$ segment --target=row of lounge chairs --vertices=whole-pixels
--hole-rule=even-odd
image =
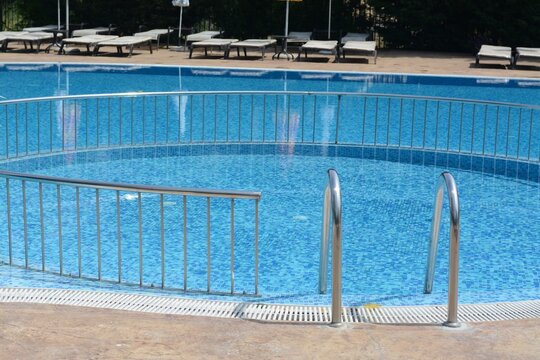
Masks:
[[[540,48],[517,47],[513,53],[511,47],[487,45],[482,45],[479,51],[476,56],[476,65],[479,65],[481,59],[503,59],[509,61],[510,67],[515,67],[519,59],[540,60]]]
[[[299,49],[297,60],[299,60],[303,52],[305,57],[307,57],[308,52],[327,52],[333,54],[339,63],[340,57],[345,58],[346,54],[358,54],[374,57],[374,63],[376,63],[377,56],[376,43],[373,41],[366,41],[368,34],[350,33],[342,39],[341,44],[334,40],[325,41],[315,40],[310,40],[312,34],[308,32],[291,32],[285,39],[287,46],[292,45],[297,45]],[[277,43],[276,39],[249,39],[240,41],[237,39],[223,39],[212,36],[200,41],[190,41],[188,35],[189,49],[190,51],[189,58],[192,58],[193,51],[198,48],[203,48],[206,56],[208,56],[208,49],[216,49],[223,52],[224,58],[228,58],[231,50],[236,49],[239,57],[241,49],[247,57],[247,50],[255,50],[261,52],[261,59],[264,59],[267,48],[273,47],[276,54],[277,52]]]

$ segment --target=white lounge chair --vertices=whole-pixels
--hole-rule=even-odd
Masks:
[[[222,33],[219,31],[204,31],[202,32],[196,33],[188,35],[187,34],[186,41],[186,46],[190,45],[191,43],[198,42],[214,38],[220,35]]]
[[[370,35],[367,33],[352,33],[350,32],[341,38],[341,43],[345,43],[348,41],[366,41],[369,37]]]
[[[516,55],[514,61],[514,65],[516,65],[517,61],[522,58],[532,60],[540,60],[540,48],[516,47]]]
[[[29,27],[23,28],[23,31],[28,32],[45,32],[49,30],[56,30],[58,29],[58,25],[44,25],[46,26],[34,27]]]
[[[352,54],[350,53],[356,54],[372,56],[374,57],[374,63],[375,65],[377,60],[377,56],[376,41],[348,41],[341,47],[341,53],[344,60],[347,54]],[[369,59],[368,62],[369,64]]]
[[[338,42],[334,40],[321,41],[319,40],[311,40],[301,46],[298,55],[297,60],[300,60],[301,54],[303,51],[307,59],[307,52],[316,52],[325,51],[330,52],[334,55],[337,62],[339,62],[338,49]]]
[[[476,56],[476,65],[479,65],[481,58],[494,59],[504,59],[509,61],[511,67],[513,64],[512,52],[510,47],[497,46],[487,45],[482,45],[479,51]]]
[[[54,35],[52,33],[38,32],[29,33],[25,32],[15,32],[15,34],[10,34],[4,35],[3,34],[4,38],[2,46],[2,51],[6,51],[8,47],[9,42],[17,41],[24,43],[25,48],[27,48],[27,45],[30,45],[30,49],[33,50],[33,45],[36,44],[36,51],[39,52],[41,44],[48,41],[52,41],[54,39]]]
[[[170,39],[170,34],[172,31],[171,27],[167,29],[154,29],[142,32],[139,32],[132,35],[134,36],[138,36],[151,37],[157,44],[156,50],[158,50],[160,46],[161,39],[163,36],[167,36],[167,48],[169,47]]]
[[[274,52],[277,52],[277,43],[276,39],[248,39],[241,41],[232,43],[230,46],[232,48],[236,48],[238,56],[240,56],[240,49],[243,49],[244,53],[244,56],[247,56],[247,49],[251,49],[261,51],[262,54],[261,59],[262,61],[265,57],[265,53],[267,48],[273,46],[274,48]]]
[[[119,37],[109,40],[101,41],[95,44],[94,47],[93,55],[97,55],[101,47],[116,47],[118,54],[123,54],[122,48],[126,46],[129,50],[128,58],[132,56],[133,50],[136,45],[147,44],[149,48],[150,53],[153,54],[152,47],[152,37],[136,36],[122,36],[124,37]]]
[[[74,30],[71,35],[73,37],[79,37],[88,35],[92,35],[105,34],[109,35],[117,29],[113,26],[111,25],[108,27],[97,27],[93,28],[83,29]]]
[[[189,47],[190,51],[189,57],[191,60],[192,56],[193,50],[197,48],[204,48],[205,56],[208,56],[208,48],[216,48],[220,50],[220,51],[224,51],[224,58],[228,58],[230,50],[230,47],[232,43],[238,42],[238,39],[212,39],[214,38],[205,40],[191,43]]]
[[[93,48],[91,52],[90,46],[95,46],[98,42],[113,40],[119,37],[115,35],[85,35],[87,36],[78,37],[63,39],[61,42],[58,54],[63,54],[65,53],[64,49],[65,45],[73,45],[86,46],[87,52],[89,53],[93,53]]]

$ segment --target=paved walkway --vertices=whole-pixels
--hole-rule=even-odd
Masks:
[[[540,359],[540,320],[532,320],[470,324],[464,329],[457,330],[436,326],[357,325],[337,329],[325,326],[262,323],[240,320],[150,314],[61,306],[17,304],[1,304],[0,309],[0,359],[216,359],[220,358],[251,359],[471,359],[479,360],[510,359]]]
[[[195,66],[238,67],[261,68],[298,69],[340,71],[375,72],[430,74],[446,74],[476,76],[520,77],[531,77],[540,78],[540,62],[522,62],[523,65],[514,70],[507,68],[505,61],[484,61],[481,67],[475,67],[475,56],[464,54],[438,53],[403,51],[381,51],[377,63],[373,65],[373,59],[369,57],[369,63],[364,59],[356,57],[341,63],[334,63],[330,57],[322,55],[311,55],[309,61],[302,61],[272,60],[270,55],[263,61],[259,60],[261,56],[252,56],[247,59],[237,57],[231,51],[231,57],[228,61],[221,58],[223,54],[206,59],[201,52],[195,52],[192,59],[188,59],[188,52],[176,52],[163,49],[151,54],[146,49],[136,49],[134,54],[131,58],[110,54],[94,56],[84,55],[64,55],[22,52],[22,50],[0,53],[0,62],[80,62],[113,63],[160,64]]]
[[[540,319],[532,320],[474,324],[460,330],[452,330],[436,326],[407,326],[359,325],[336,329],[327,327],[283,324],[269,324],[238,320],[148,314],[84,308],[21,304],[0,304],[0,359],[126,359],[147,359],[232,358],[239,359],[266,358],[293,359],[297,358],[392,359],[540,359]],[[122,63],[300,69],[372,72],[441,74],[510,77],[540,77],[540,63],[531,63],[516,70],[508,70],[498,60],[479,68],[474,66],[474,57],[461,54],[448,54],[396,51],[382,51],[376,65],[359,61],[348,63],[329,63],[327,58],[314,56],[317,60],[306,62],[296,62],[248,59],[244,60],[202,59],[199,52],[191,59],[187,59],[187,53],[162,50],[151,55],[146,50],[138,49],[132,58],[113,56],[89,56],[45,54],[33,54],[18,52],[0,53],[0,62],[75,62]]]

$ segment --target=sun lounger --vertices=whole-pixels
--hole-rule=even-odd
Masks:
[[[9,42],[17,41],[19,42],[23,42],[26,48],[29,43],[30,49],[33,50],[33,45],[36,44],[36,51],[38,52],[40,51],[40,47],[43,42],[51,41],[54,39],[54,35],[52,33],[38,32],[29,33],[25,32],[20,33],[16,32],[14,35],[4,35],[5,37],[3,41],[2,47],[2,51],[6,51],[8,47]]]
[[[236,48],[238,56],[240,56],[240,49],[243,49],[244,53],[244,56],[247,56],[247,49],[252,49],[257,50],[262,52],[261,60],[263,60],[265,56],[266,49],[271,46],[275,47],[274,48],[274,52],[277,52],[277,45],[276,47],[277,41],[274,39],[249,39],[233,43],[229,46],[232,48]]]
[[[58,29],[58,25],[44,25],[46,26],[36,27],[31,27],[23,28],[23,31],[28,32],[45,32],[49,30],[56,30]]]
[[[224,58],[228,58],[231,44],[239,41],[236,39],[215,39],[211,38],[213,39],[209,39],[202,41],[194,42],[190,44],[190,52],[189,57],[191,60],[192,56],[193,50],[197,48],[204,48],[205,56],[208,56],[208,48],[216,48],[220,50],[220,51],[224,51]]]
[[[348,41],[366,41],[368,37],[369,39],[369,34],[367,33],[352,33],[350,32],[341,38],[341,43],[345,43]]]
[[[115,35],[87,35],[85,36],[72,38],[62,39],[60,47],[58,54],[63,54],[65,53],[64,49],[65,45],[73,45],[86,46],[87,52],[89,53],[91,52],[90,47],[95,46],[98,42],[113,40],[119,37]]]
[[[345,58],[346,54],[352,54],[350,53],[356,54],[372,56],[374,57],[374,64],[376,64],[377,58],[376,41],[347,41],[341,48],[342,57]]]
[[[167,29],[154,29],[142,32],[139,32],[132,35],[134,36],[138,36],[151,37],[157,44],[157,48],[155,49],[159,49],[160,44],[161,40],[161,37],[166,36],[167,36],[167,48],[169,47],[170,39],[170,34],[172,31],[171,27]]]
[[[304,44],[311,40],[312,36],[312,32],[289,32],[289,33],[286,40],[288,46],[290,44],[300,45]]]
[[[481,58],[496,59],[504,59],[509,61],[511,66],[513,65],[512,52],[510,47],[496,46],[486,45],[482,45],[479,52],[476,56],[476,65],[480,65],[479,64]]]
[[[71,35],[73,37],[79,37],[88,35],[92,35],[105,34],[109,35],[117,29],[111,25],[108,27],[97,27],[93,28],[83,29],[74,30]]]
[[[123,54],[122,48],[125,47],[129,48],[129,53],[128,57],[132,56],[134,46],[144,44],[146,43],[148,45],[150,53],[153,53],[152,48],[152,37],[136,36],[125,36],[121,37],[118,37],[114,39],[102,41],[95,44],[93,54],[97,55],[101,47],[106,47],[108,46],[117,48],[117,54]]]
[[[187,35],[186,40],[186,44],[187,46],[191,44],[191,43],[198,42],[214,38],[220,35],[222,33],[219,31],[205,31],[197,33]]]
[[[514,65],[516,64],[518,60],[523,58],[525,59],[536,60],[540,60],[540,48],[539,48],[538,48],[516,47],[516,55],[514,61]]]
[[[298,55],[297,60],[299,60],[303,51],[307,59],[307,52],[314,52],[327,51],[332,53],[335,57],[336,61],[340,62],[339,61],[338,50],[338,42],[334,40],[323,41],[317,40],[311,40],[301,46]]]

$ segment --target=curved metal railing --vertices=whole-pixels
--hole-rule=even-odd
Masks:
[[[321,247],[319,281],[319,287],[320,293],[327,293],[327,287],[329,251],[330,228],[332,228],[332,309],[331,325],[336,326],[340,325],[342,321],[341,314],[342,316],[342,218],[341,189],[339,177],[337,171],[333,169],[328,169],[329,182],[325,188],[324,195]]]
[[[540,141],[536,135],[540,130],[540,107],[536,105],[515,104],[500,102],[406,95],[332,92],[248,91],[211,92],[167,92],[79,95],[0,101],[0,129],[5,130],[0,136],[0,160],[67,151],[101,148],[160,144],[227,143],[235,142],[254,143],[336,144],[373,147],[390,149],[430,151],[540,163]],[[491,158],[484,166],[490,170],[500,168]],[[417,154],[403,154],[412,158]],[[386,151],[386,157],[394,156]]]
[[[440,228],[444,190],[447,189],[450,214],[450,236],[448,302],[448,313],[445,325],[451,327],[459,327],[458,316],[458,282],[459,260],[460,222],[460,211],[459,198],[457,186],[453,176],[448,172],[443,172],[439,178],[436,191],[431,233],[431,238],[429,246],[428,259],[426,270],[424,293],[429,294],[432,292],[438,243]]]

